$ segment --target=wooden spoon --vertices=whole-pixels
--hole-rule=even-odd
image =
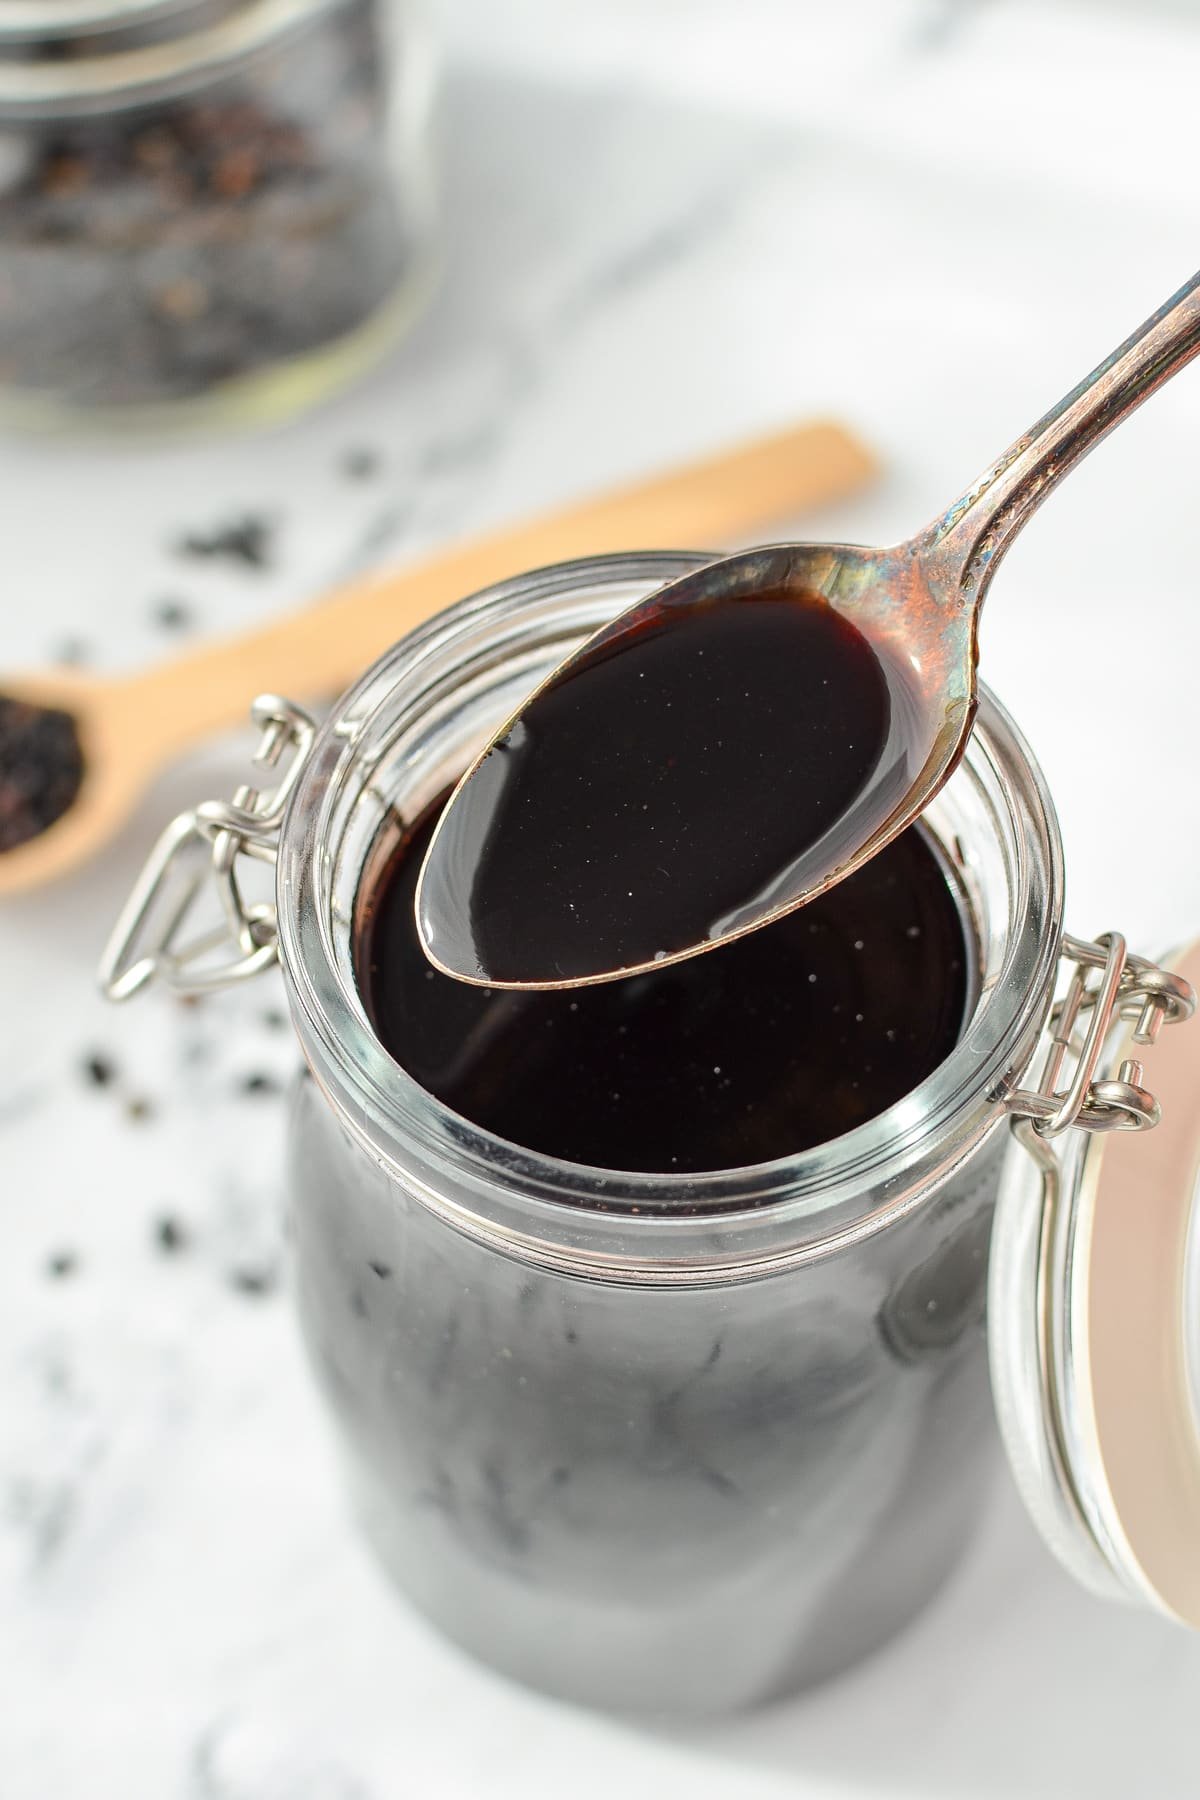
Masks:
[[[27,889],[68,872],[114,835],[150,779],[175,753],[238,720],[255,694],[267,688],[300,698],[337,693],[402,635],[451,602],[526,569],[580,556],[661,546],[718,545],[773,520],[840,498],[860,486],[875,469],[862,445],[837,424],[817,422],[765,438],[645,482],[474,541],[397,572],[355,581],[310,608],[236,637],[216,641],[178,660],[125,677],[100,678],[69,671],[0,679],[0,693],[12,699],[73,715],[84,759],[84,776],[74,804],[46,830],[0,854],[0,895]]]

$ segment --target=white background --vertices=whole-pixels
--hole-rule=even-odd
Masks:
[[[845,417],[884,458],[884,478],[852,506],[780,527],[880,542],[916,529],[1200,262],[1195,156],[1200,27],[1190,6],[761,0],[445,0],[447,257],[437,304],[383,372],[318,415],[263,439],[151,446],[0,443],[4,664],[40,665],[74,646],[99,668],[137,666],[187,643],[154,623],[162,599],[185,603],[192,640],[298,604],[352,565],[413,550],[812,412]],[[273,1282],[280,1254],[279,1097],[244,1090],[246,1075],[287,1076],[295,1051],[273,1022],[274,980],[191,1013],[158,1000],[110,1013],[91,992],[95,955],[140,857],[169,812],[238,779],[246,736],[165,775],[111,853],[76,879],[0,915],[0,1793],[4,1800],[337,1800],[686,1794],[691,1799],[1195,1796],[1200,1647],[1163,1624],[1086,1599],[1046,1557],[1003,1475],[965,1570],[916,1630],[849,1679],[762,1717],[703,1730],[651,1731],[542,1703],[464,1661],[393,1599],[353,1536],[283,1295],[239,1290],[246,1273]],[[1122,929],[1142,948],[1175,941],[1200,926],[1195,720],[1200,627],[1196,540],[1200,373],[1183,375],[1071,479],[1009,557],[987,605],[982,666],[1041,756],[1063,817],[1072,930]],[[273,519],[276,557],[265,574],[179,560],[175,540],[245,510]],[[164,1212],[187,1227],[187,1248],[164,1258],[153,1237]],[[380,453],[374,478],[348,481],[341,459],[360,446]],[[117,1079],[97,1089],[80,1072],[93,1051],[112,1059]],[[53,1280],[47,1260],[67,1250],[75,1270]]]

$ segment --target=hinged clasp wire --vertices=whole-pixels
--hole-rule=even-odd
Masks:
[[[1185,980],[1128,951],[1125,939],[1118,933],[1105,933],[1093,942],[1064,935],[1062,957],[1074,966],[1066,992],[1050,1013],[1051,1038],[1037,1088],[1015,1090],[1005,1101],[1011,1113],[1031,1121],[1039,1136],[1050,1139],[1073,1127],[1091,1131],[1147,1129],[1159,1123],[1160,1111],[1156,1098],[1143,1086],[1144,1072],[1141,1060],[1123,1060],[1115,1080],[1095,1078],[1111,1024],[1117,1019],[1135,1022],[1134,1041],[1139,1045],[1153,1046],[1164,1024],[1186,1021],[1196,1009],[1196,993]]]
[[[126,1000],[154,979],[181,993],[199,993],[230,985],[254,976],[277,959],[276,913],[272,901],[248,902],[243,893],[238,867],[243,857],[274,865],[280,827],[289,801],[311,749],[318,727],[308,713],[277,695],[263,695],[254,702],[251,714],[261,733],[254,761],[259,767],[282,771],[273,787],[238,786],[231,802],[208,801],[174,819],[158,840],[121,913],[103,955],[98,976],[103,993],[112,1000]],[[224,919],[219,927],[185,939],[181,934],[203,889],[214,883]]]

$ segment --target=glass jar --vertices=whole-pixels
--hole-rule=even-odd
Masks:
[[[591,629],[700,558],[653,555],[604,558],[537,572],[453,607],[397,645],[340,702],[319,732],[279,700],[262,701],[266,760],[297,754],[275,791],[187,814],[165,838],[115,932],[102,975],[117,998],[159,975],[180,986],[239,977],[278,953],[306,1066],[291,1111],[289,1174],[295,1291],[304,1338],[335,1421],[361,1523],[399,1585],[443,1630],[480,1657],[536,1686],[592,1705],[707,1715],[756,1704],[825,1678],[887,1641],[938,1591],[971,1534],[999,1437],[989,1401],[985,1311],[994,1205],[1010,1145],[1009,1108],[1046,1123],[1062,1096],[1020,1087],[1049,1013],[1065,942],[1076,970],[1117,967],[1116,953],[1063,939],[1060,837],[1040,772],[1009,718],[986,691],[964,761],[925,816],[968,914],[973,998],[958,1046],[927,1079],[881,1116],[814,1150],[762,1166],[697,1175],[627,1174],[569,1164],[507,1144],[446,1109],[391,1060],[372,1032],[354,977],[355,912],[390,823],[415,819],[445,790],[500,721]],[[179,907],[157,938],[151,928],[181,854],[209,847],[227,874],[231,833],[278,856],[275,909],[246,907],[232,962],[208,970],[178,938]],[[1135,958],[1139,987],[1118,970],[1111,990],[1146,1006],[1183,987]],[[1128,1079],[1075,1096],[1112,1124],[1141,1089]]]
[[[158,419],[177,408],[227,419],[264,420],[306,404],[354,374],[390,342],[417,307],[429,281],[433,207],[428,143],[428,62],[420,38],[399,29],[398,0],[62,0],[0,0],[0,410],[19,424]]]

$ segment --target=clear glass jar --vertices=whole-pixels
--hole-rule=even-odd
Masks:
[[[1089,942],[1062,931],[1063,870],[1053,808],[1029,749],[986,689],[962,765],[923,816],[963,910],[973,978],[960,1041],[926,1079],[880,1116],[815,1149],[768,1164],[695,1175],[620,1173],[535,1155],[474,1126],[420,1089],[375,1038],[355,981],[360,915],[401,826],[422,816],[541,678],[612,614],[704,559],[667,554],[602,558],[535,572],[453,607],[398,644],[340,701],[322,727],[274,695],[255,703],[271,785],[185,812],[162,835],[113,932],[100,973],[111,998],[127,998],[153,979],[190,992],[246,978],[278,958],[307,1069],[294,1094],[289,1155],[295,1286],[303,1334],[329,1402],[362,1523],[400,1586],[439,1626],[480,1657],[537,1686],[588,1704],[713,1716],[818,1682],[885,1642],[935,1594],[970,1535],[998,1441],[1046,1544],[1088,1586],[1200,1627],[1200,1411],[1195,1403],[1195,1295],[1200,1037],[1184,1032],[1153,1052],[1165,1108],[1144,1085],[1143,1048],[1195,1011],[1200,943],[1173,973],[1131,953],[1117,932]],[[197,855],[220,892],[222,924],[197,931]],[[254,861],[276,862],[275,900],[251,902],[243,878]],[[1158,1125],[1147,1155],[1130,1133]]]
[[[417,308],[429,282],[433,212],[428,130],[429,63],[421,38],[400,27],[399,0],[63,0],[0,0],[0,411],[19,424],[160,420],[181,408],[187,417],[265,420],[306,404],[354,374],[387,345]]]
[[[501,1142],[449,1112],[396,1067],[371,1033],[351,965],[355,901],[372,846],[390,814],[413,818],[448,786],[496,724],[583,635],[689,561],[659,556],[606,559],[531,575],[450,611],[400,644],[340,703],[303,768],[281,839],[278,878],[280,952],[293,1014],[311,1073],[296,1092],[289,1151],[295,1286],[303,1332],[335,1419],[364,1527],[403,1590],[462,1645],[542,1689],[598,1705],[706,1713],[753,1704],[827,1676],[885,1641],[937,1591],[971,1532],[997,1436],[989,1407],[984,1311],[992,1207],[1007,1139],[995,1091],[1029,1059],[1049,1002],[1059,953],[1063,881],[1054,816],[1035,764],[1001,709],[986,695],[966,759],[926,819],[961,884],[976,941],[975,1006],[957,1049],[929,1079],[881,1117],[812,1152],[766,1166],[692,1177],[622,1175],[560,1163]]]

